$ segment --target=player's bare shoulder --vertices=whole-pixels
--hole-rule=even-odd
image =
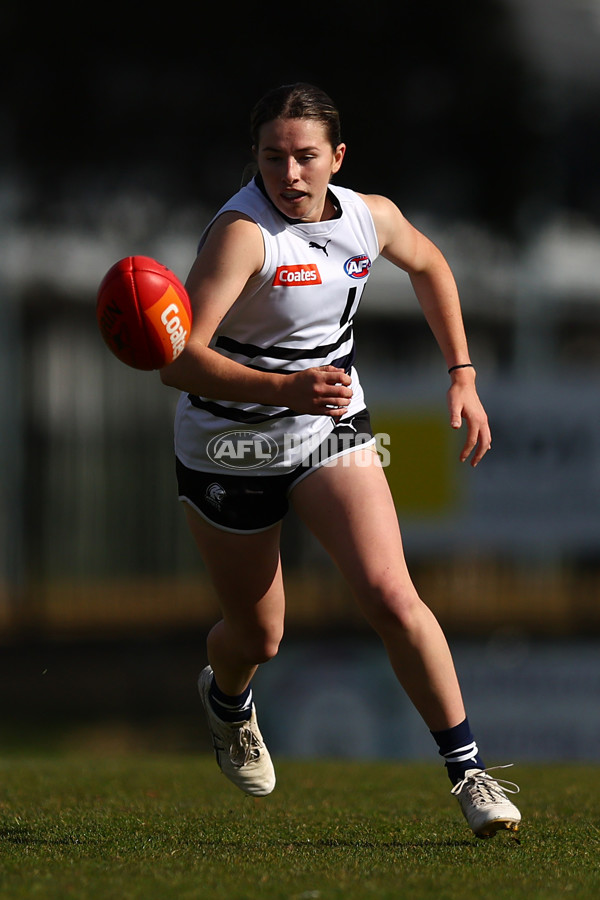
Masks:
[[[375,222],[375,224],[385,226],[397,224],[398,220],[403,220],[404,218],[399,208],[392,200],[385,196],[378,194],[364,194],[360,193],[358,194],[368,207]]]
[[[264,243],[260,229],[256,222],[248,215],[239,211],[229,210],[218,216],[212,224],[201,249],[200,254],[210,256],[214,259],[225,258],[229,260],[238,260],[244,267],[250,276],[260,271],[264,262]]]
[[[392,244],[398,245],[402,243],[404,234],[410,227],[398,206],[388,197],[377,194],[359,194],[371,213],[377,234],[381,251],[385,256],[385,250]]]
[[[192,290],[206,278],[216,279],[220,282],[234,280],[240,291],[243,283],[261,271],[264,261],[264,243],[259,227],[249,216],[237,211],[225,211],[214,220],[205,236],[189,276],[187,284],[188,290]]]

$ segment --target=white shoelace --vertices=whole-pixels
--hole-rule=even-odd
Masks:
[[[494,802],[500,799],[505,799],[504,792],[515,794],[520,792],[519,786],[512,782],[502,779],[494,778],[487,773],[497,769],[503,769],[511,767],[513,764],[506,765],[501,765],[479,770],[466,776],[452,788],[451,793],[455,795],[459,794],[464,786],[470,783],[473,789],[475,789],[483,802]]]
[[[250,727],[244,725],[238,729],[232,742],[229,749],[229,756],[232,764],[237,768],[241,768],[249,762],[259,758],[261,745],[258,739]]]

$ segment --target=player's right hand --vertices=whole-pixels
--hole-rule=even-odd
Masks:
[[[315,367],[285,376],[285,387],[286,405],[298,414],[328,415],[335,419],[341,418],[346,412],[352,398],[351,378],[344,370],[329,365],[327,366]]]

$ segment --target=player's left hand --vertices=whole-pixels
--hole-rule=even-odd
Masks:
[[[471,464],[475,468],[491,447],[491,432],[488,421],[488,417],[476,391],[474,382],[455,379],[447,393],[447,399],[450,416],[450,423],[452,428],[459,429],[464,419],[467,424],[467,437],[460,454],[460,462],[466,461],[472,453]]]

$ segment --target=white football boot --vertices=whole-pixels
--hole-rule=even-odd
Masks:
[[[493,837],[497,831],[505,829],[516,832],[522,819],[518,808],[507,798],[506,793],[518,793],[520,789],[517,785],[502,779],[496,780],[489,775],[486,769],[474,768],[466,770],[464,778],[453,787],[451,793],[457,797],[466,820],[476,836],[482,838]],[[510,766],[498,766],[492,768],[507,768]]]
[[[205,711],[218,765],[223,773],[241,790],[256,797],[266,796],[273,791],[276,781],[275,773],[271,758],[262,738],[257,721],[255,706],[252,703],[252,715],[248,721],[233,723],[223,721],[213,712],[209,698],[209,691],[213,675],[211,667],[207,666],[200,674],[198,681],[198,688]]]

